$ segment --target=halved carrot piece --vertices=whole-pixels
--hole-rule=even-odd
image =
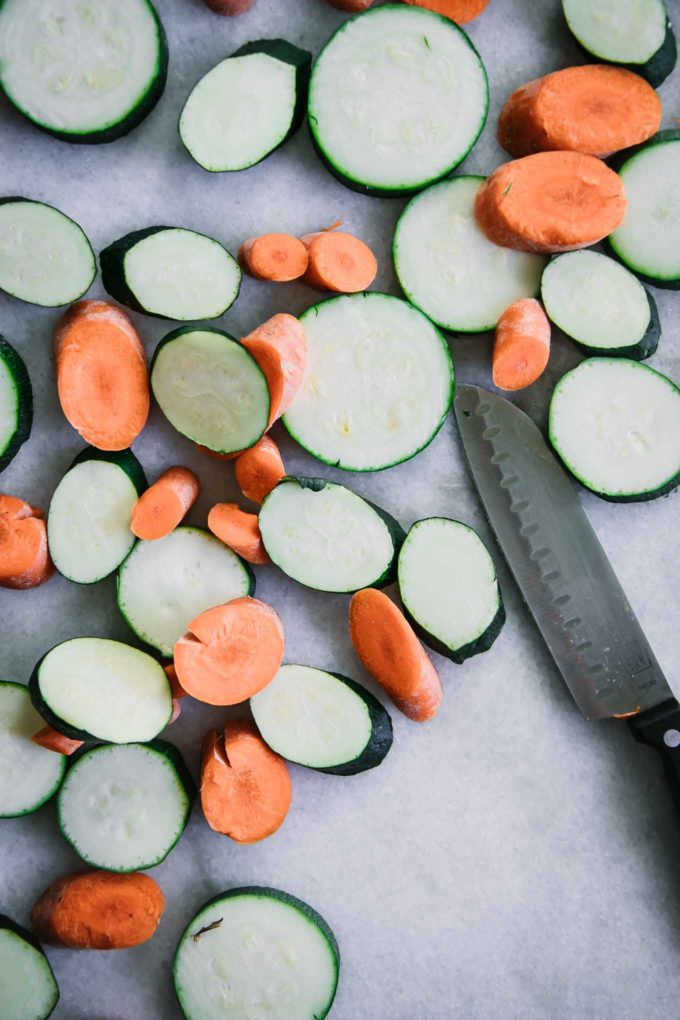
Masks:
[[[64,414],[70,423],[89,444],[106,452],[126,449],[143,429],[149,413],[149,388],[145,354],[138,335],[127,315],[114,305],[99,300],[84,300],[73,305],[57,324],[54,340],[58,395]]]
[[[269,493],[285,475],[285,468],[277,445],[267,436],[263,436],[254,446],[240,454],[235,462],[234,468],[236,481],[244,496],[254,502],[260,504]]]
[[[405,2],[428,9],[448,18],[458,24],[464,24],[479,16],[488,5],[489,0],[405,0]]]
[[[187,696],[187,693],[180,683],[173,663],[170,663],[164,666],[164,670],[169,680],[171,692],[173,700],[181,699]]]
[[[271,562],[265,550],[259,528],[258,515],[244,511],[234,503],[220,503],[213,506],[209,512],[207,521],[209,530],[221,541],[249,563],[256,564],[267,564]]]
[[[423,722],[433,717],[438,710],[443,695],[438,674],[412,628],[399,608],[382,591],[370,588],[354,593],[349,608],[349,633],[354,648],[363,665],[383,688],[400,711],[414,721]]]
[[[589,64],[560,70],[530,82],[513,92],[501,111],[498,127],[498,142],[512,157],[522,157],[538,151],[569,150],[603,156],[642,142],[656,133],[661,122],[662,108],[657,93],[648,82],[638,75],[621,67]]]
[[[16,589],[26,589],[40,585],[50,578],[55,571],[49,555],[46,525],[42,510],[32,507],[22,499],[9,495],[0,493],[0,587]]]
[[[341,293],[352,293],[365,290],[374,281],[378,267],[377,261],[371,249],[361,240],[347,233],[329,229],[305,235],[300,239],[308,251],[309,265],[304,277],[304,282],[313,288]]]
[[[181,685],[188,694],[205,703],[216,705],[232,705],[245,701],[261,690],[272,680],[281,664],[284,652],[284,632],[280,618],[273,608],[256,599],[246,596],[208,610],[196,617],[190,624],[187,632],[176,644],[174,650],[174,665]]]
[[[273,316],[255,330],[242,339],[242,343],[254,357],[265,376],[270,393],[270,412],[269,427],[288,409],[302,383],[307,363],[307,340],[303,325],[292,315],[282,313]]]
[[[195,474],[185,467],[175,466],[167,469],[140,497],[133,508],[131,522],[131,530],[136,537],[145,540],[157,540],[171,533],[179,524],[196,501],[199,491],[199,481]]]
[[[257,279],[273,282],[288,282],[303,276],[308,266],[308,257],[306,248],[300,240],[292,235],[281,233],[269,233],[245,240],[238,250],[238,260],[244,272]]]
[[[626,199],[621,178],[602,161],[593,156],[567,151],[550,151],[537,153],[502,165],[487,178],[477,193],[475,211],[477,222],[490,240],[501,246],[523,251],[550,253],[573,250],[596,243],[612,232],[622,221],[626,208]]]
[[[374,0],[329,0],[329,2],[334,8],[352,13],[357,13],[368,9],[372,4]]]
[[[54,945],[76,949],[91,949],[106,950],[130,948],[147,941],[155,933],[165,906],[163,893],[153,879],[142,873],[118,874],[100,870],[69,875],[55,881],[45,891],[34,905],[31,917],[34,930],[38,937]]]
[[[292,793],[290,776],[285,761],[266,745],[251,722],[237,720],[226,723],[223,734],[211,729],[203,741],[200,796],[203,810],[207,822],[214,831],[227,835],[238,843],[247,844],[259,841],[273,834],[282,825],[290,806]]]
[[[216,460],[225,461],[233,460],[239,456],[242,451],[234,452],[227,454],[220,453],[212,450],[197,443],[193,443],[196,449]]]
[[[252,5],[255,0],[204,0],[204,3],[215,13],[228,16],[236,16],[246,12]]]
[[[47,725],[30,737],[32,742],[48,750],[67,756],[69,756],[79,749],[83,745],[84,741],[70,739],[48,725]]]
[[[537,380],[547,366],[550,350],[551,330],[550,323],[540,303],[535,299],[521,299],[509,306],[502,314],[496,327],[492,359],[493,382],[498,388],[510,391],[522,389]]]

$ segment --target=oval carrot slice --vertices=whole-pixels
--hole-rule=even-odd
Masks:
[[[170,683],[170,687],[173,700],[178,700],[187,696],[187,693],[180,683],[173,663],[169,663],[163,667]]]
[[[32,742],[46,749],[66,756],[70,756],[82,746],[84,742],[79,740],[70,739],[48,725],[47,725],[30,737]]]
[[[329,0],[329,2],[334,8],[352,13],[357,13],[368,9],[372,4],[374,0]]]
[[[204,0],[204,3],[214,12],[221,15],[230,16],[236,16],[246,12],[252,5],[255,0]]]
[[[259,528],[258,516],[244,511],[233,503],[221,503],[213,506],[209,512],[207,521],[209,530],[221,541],[249,563],[256,564],[269,564],[271,561],[265,550]]]
[[[193,443],[196,449],[216,460],[225,461],[233,460],[239,456],[242,451],[225,454],[214,451],[197,443]]]
[[[304,282],[313,288],[341,293],[351,293],[365,290],[374,281],[378,267],[377,261],[372,251],[364,242],[350,234],[331,230],[326,230],[305,235],[301,239],[309,256],[309,265],[304,276]]]
[[[517,250],[550,253],[572,250],[596,243],[612,232],[622,220],[626,210],[626,200],[620,176],[594,156],[569,151],[553,151],[537,153],[502,165],[489,176],[477,193],[475,211],[477,222],[490,240],[499,245]]]
[[[428,9],[450,19],[458,24],[464,24],[479,16],[488,5],[489,0],[405,0],[405,2]]]
[[[354,648],[363,665],[383,688],[400,711],[414,721],[423,722],[433,717],[438,710],[442,696],[441,684],[436,670],[402,612],[382,591],[371,588],[356,592],[349,605],[349,633]]]
[[[549,357],[551,333],[550,323],[541,305],[534,299],[523,299],[515,302],[502,313],[496,328],[492,359],[493,382],[498,388],[510,391],[522,389],[537,380],[547,365]]]
[[[176,644],[174,650],[174,665],[181,685],[188,694],[205,703],[216,705],[230,705],[243,702],[262,689],[272,680],[282,662],[284,650],[284,632],[280,618],[273,608],[256,599],[246,596],[208,610],[197,617],[190,624],[187,632]]]
[[[118,874],[101,870],[64,876],[52,883],[39,898],[32,910],[32,924],[37,936],[54,945],[76,949],[123,949],[138,945],[150,939],[157,927],[164,909],[164,895],[154,880],[142,873]]]
[[[20,498],[0,493],[0,587],[15,589],[27,589],[40,585],[50,578],[55,571],[49,555],[46,525],[42,510],[34,508]]]
[[[498,127],[498,142],[512,157],[522,157],[538,151],[569,150],[603,156],[644,141],[656,133],[661,122],[662,108],[657,93],[647,81],[631,71],[618,67],[592,64],[562,69],[530,82],[513,92],[501,111]]]
[[[273,282],[288,282],[303,276],[308,266],[308,255],[304,244],[296,237],[283,233],[270,233],[251,238],[242,243],[238,252],[238,260],[244,272],[257,279]]]
[[[303,380],[307,362],[307,342],[304,327],[294,316],[284,313],[273,316],[255,330],[242,339],[242,343],[254,357],[265,376],[270,393],[270,413],[269,426],[288,409],[301,385]]]
[[[140,497],[133,508],[130,527],[134,535],[143,540],[153,541],[169,535],[179,524],[196,501],[199,491],[199,484],[197,476],[187,468],[176,466],[167,469]]]
[[[221,734],[212,729],[203,741],[200,795],[203,811],[207,822],[214,831],[227,835],[238,843],[247,844],[257,842],[273,834],[282,825],[290,806],[292,793],[290,775],[285,761],[268,747],[251,723],[246,721],[229,721]]]
[[[100,450],[115,451],[126,449],[143,429],[149,413],[149,389],[145,355],[138,335],[127,315],[115,306],[103,301],[85,300],[73,305],[65,314],[56,327],[54,342],[58,395],[64,415],[86,442]]]
[[[267,436],[263,436],[252,448],[243,452],[237,457],[234,467],[236,481],[243,495],[255,503],[261,504],[265,498],[285,475],[285,468],[277,445]]]

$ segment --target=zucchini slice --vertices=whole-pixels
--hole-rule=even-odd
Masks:
[[[37,939],[27,930],[4,914],[0,914],[0,988],[3,1020],[46,1020],[53,1012],[59,999],[59,989],[49,963]]]
[[[136,635],[166,658],[172,658],[174,645],[185,632],[190,622],[203,611],[236,598],[254,595],[255,581],[252,570],[235,553],[207,531],[198,527],[181,526],[158,541],[139,541],[120,567],[117,582],[117,599],[120,612]]]
[[[34,707],[48,724],[70,739],[86,741],[98,740],[122,744],[153,740],[170,721],[173,709],[169,680],[162,666],[147,653],[115,640],[96,638],[74,638],[58,644],[45,654],[35,667],[29,683],[29,690]]]
[[[661,328],[655,300],[636,277],[617,261],[592,250],[580,250],[557,255],[548,265],[541,280],[541,297],[549,318],[585,353],[645,360],[656,351]]]
[[[606,500],[618,502],[644,501],[654,499],[671,491],[680,484],[680,389],[667,377],[643,364],[627,359],[591,358],[564,375],[554,388],[549,411],[549,439],[555,451],[566,467],[582,485]]]
[[[151,0],[5,0],[0,5],[0,84],[11,104],[38,128],[59,139],[70,142],[94,144],[113,141],[136,127],[153,109],[163,93],[167,74],[168,54],[166,35]]]
[[[0,472],[8,466],[30,435],[33,417],[33,402],[31,381],[23,360],[15,349],[0,335]]]
[[[89,241],[81,227],[58,209],[38,201],[21,197],[0,197],[0,289],[19,300],[44,307],[56,307],[76,301],[90,288],[96,274],[96,261]],[[0,22],[5,8],[0,7]]]
[[[289,433],[305,450],[328,465],[354,471],[377,471],[408,460],[429,444],[440,429],[450,409],[454,387],[454,370],[449,348],[441,334],[427,317],[403,300],[380,293],[370,292],[332,298],[311,307],[301,317],[308,340],[308,362],[304,383],[282,420]]]
[[[196,795],[196,787],[182,756],[175,746],[163,740],[154,740],[147,744],[103,745],[92,748],[80,755],[69,769],[58,798],[58,821],[61,833],[83,860],[94,867],[116,872],[129,872],[150,868],[161,863],[177,843],[186,827]]]
[[[459,521],[437,517],[416,521],[406,536],[398,560],[398,583],[404,610],[422,640],[431,648],[459,664],[474,655],[488,650],[499,635],[505,620],[505,611],[492,557],[475,531]]]
[[[323,162],[337,179],[354,190],[376,196],[398,196],[415,192],[448,175],[466,157],[482,131],[488,113],[488,83],[482,60],[467,36],[453,21],[425,9],[388,3],[347,20],[329,40],[314,64],[310,85],[308,115],[313,142]]]
[[[111,244],[99,254],[104,287],[114,299],[141,313],[167,319],[180,320],[212,319],[223,315],[237,298],[242,280],[241,270],[237,262],[219,242],[198,232],[176,227],[155,226],[130,233]]]
[[[270,409],[269,391],[265,377],[254,357],[233,337],[221,330],[186,326],[172,331],[161,340],[153,356],[150,378],[153,393],[164,415],[177,431],[198,444],[218,453],[227,454],[247,449],[258,441],[267,429]]]
[[[212,172],[239,171],[257,164],[286,142],[300,127],[304,118],[312,55],[282,39],[264,39],[247,43],[213,68],[197,83],[186,101],[179,122],[180,138],[194,160],[205,169]]]
[[[0,780],[0,818],[15,817],[28,814],[38,809],[56,793],[62,782],[66,766],[66,757],[34,744],[30,738],[43,727],[44,723],[32,705],[28,688],[24,685],[0,680],[0,760],[4,763]]]
[[[174,986],[181,1008],[187,1020],[240,1020],[255,1011],[269,1020],[324,1020],[331,1010],[339,980],[340,956],[336,940],[326,921],[310,906],[288,893],[266,887],[243,887],[224,892],[204,905],[191,921],[180,939],[173,965]]]
[[[370,692],[345,676],[304,665],[290,664],[282,666],[270,684],[249,701],[256,724],[263,738],[274,752],[294,763],[335,775],[353,775],[379,766],[390,749],[393,740],[391,719],[384,707]]]
[[[286,477],[267,495],[260,509],[259,524],[263,542],[270,559],[289,577],[310,588],[327,592],[351,593],[362,588],[387,584],[394,578],[395,559],[404,536],[401,526],[388,514],[344,486],[318,478]]]
[[[626,214],[622,224],[606,239],[612,252],[621,262],[647,282],[660,288],[680,289],[680,129],[660,131],[648,142],[624,156],[618,172],[624,184],[627,200]]]
[[[610,63],[622,66],[641,75],[654,87],[658,87],[674,69],[677,57],[676,42],[664,0],[607,0],[603,3],[592,0],[561,0],[568,27],[580,47],[589,58],[599,63]]]
[[[500,247],[489,240],[477,224],[474,212],[475,199],[485,177],[465,175],[436,184],[413,198],[401,214],[395,230],[393,248],[395,270],[401,286],[408,299],[442,328],[460,333],[474,333],[492,330],[504,310],[517,299],[535,297],[538,293],[542,273],[547,261],[544,256]]]
[[[112,573],[127,556],[136,540],[129,527],[134,503],[148,485],[141,466],[132,451],[104,452],[89,446],[78,455],[53,494],[48,513],[48,539],[51,558],[59,572],[71,581],[82,584],[95,583]]]

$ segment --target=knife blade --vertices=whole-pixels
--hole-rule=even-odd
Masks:
[[[629,716],[635,738],[660,750],[680,807],[680,708],[587,516],[574,485],[549,448],[536,424],[510,401],[479,387],[461,383],[456,390],[454,409],[468,465],[488,519],[511,572],[557,666],[583,715],[588,719]]]

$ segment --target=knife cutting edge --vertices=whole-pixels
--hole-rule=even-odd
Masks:
[[[526,414],[504,398],[473,385],[457,385],[454,407],[465,455],[488,520],[521,593],[576,703],[586,719],[627,718],[636,740],[654,746],[661,753],[677,804],[680,808],[680,708],[607,557],[591,525],[573,483],[549,449],[538,427]]]

